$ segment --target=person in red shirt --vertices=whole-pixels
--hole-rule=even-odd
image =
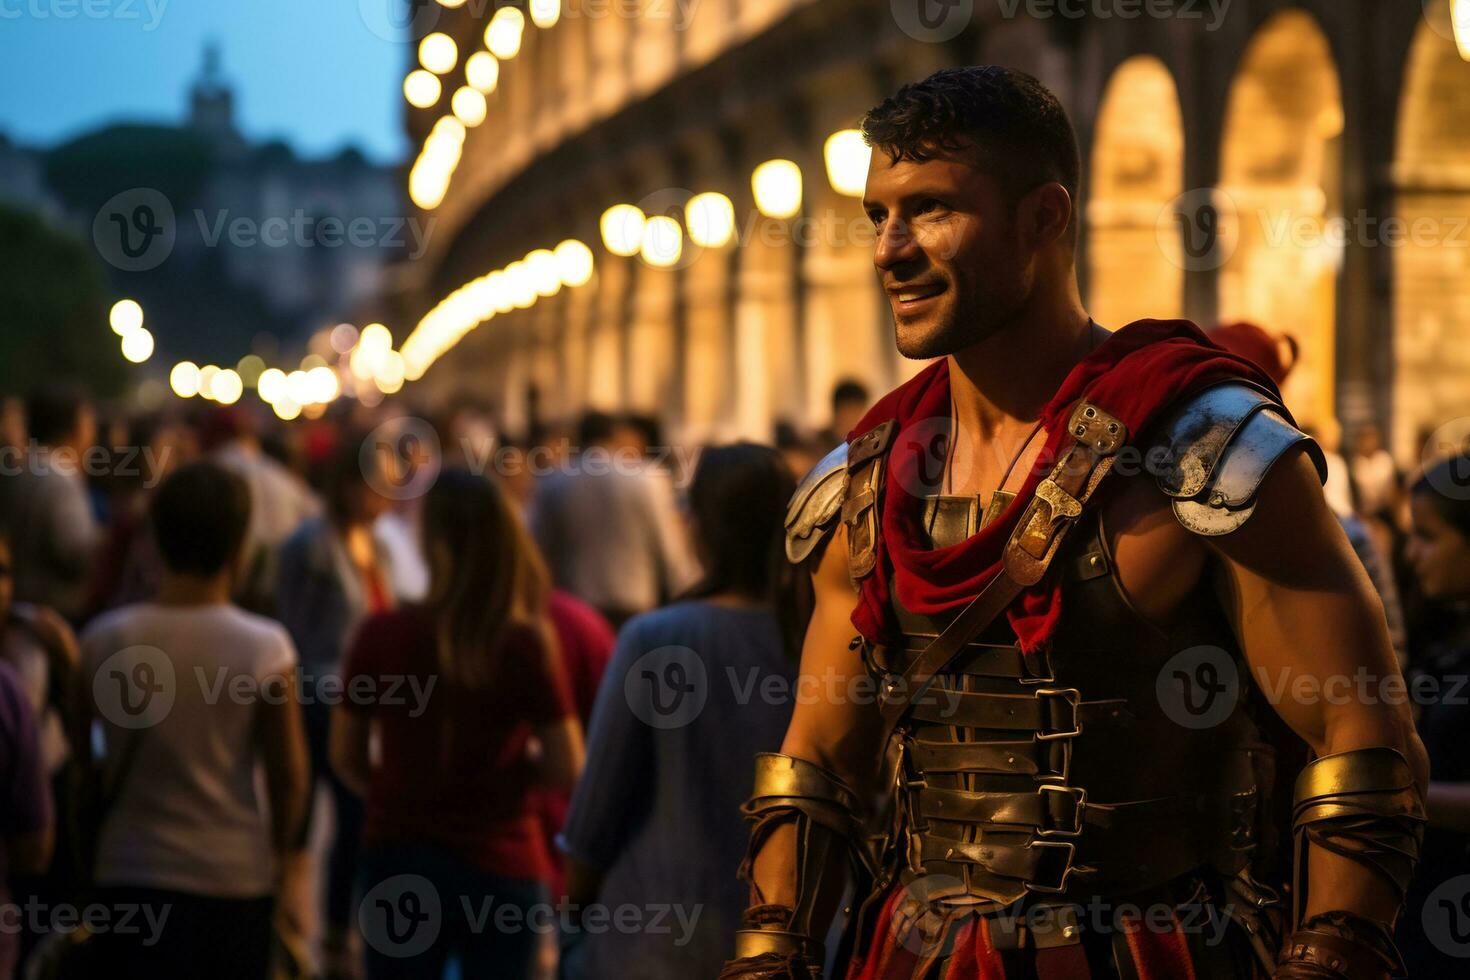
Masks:
[[[557,637],[578,719],[585,733],[589,724],[599,685],[611,659],[616,639],[612,625],[594,607],[563,590],[553,589],[548,599],[548,615]],[[547,789],[538,794],[543,829],[548,842],[553,841],[564,825],[571,798],[571,791]],[[552,873],[548,882],[552,896],[559,897],[566,894],[564,858],[558,848],[547,844],[552,863]]]
[[[532,977],[540,934],[550,921],[546,884],[552,868],[535,803],[536,789],[572,787],[583,760],[581,733],[551,627],[546,618],[546,573],[532,542],[503,493],[492,482],[461,469],[442,472],[424,500],[423,542],[430,569],[430,589],[425,602],[367,619],[349,649],[343,674],[346,694],[332,721],[331,760],[343,782],[366,798],[366,817],[359,877],[360,911],[368,979],[440,977],[450,956],[458,957],[466,977]]]

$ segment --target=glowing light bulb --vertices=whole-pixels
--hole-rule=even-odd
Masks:
[[[445,74],[453,69],[458,59],[458,49],[454,40],[444,33],[436,32],[424,37],[419,46],[419,61],[423,68],[437,75]]]
[[[800,212],[802,199],[802,177],[799,167],[792,160],[776,159],[760,164],[752,174],[752,187],[757,207],[764,216],[779,219],[788,219],[794,217]]]
[[[489,94],[497,88],[499,74],[499,60],[488,51],[479,51],[469,57],[465,64],[465,76],[468,84],[482,93]]]
[[[646,220],[642,211],[633,205],[619,204],[606,210],[600,220],[600,230],[604,245],[612,254],[625,257],[638,254],[642,245],[644,224]]]
[[[122,337],[121,348],[124,358],[133,363],[142,363],[150,358],[154,349],[154,339],[151,333],[143,327],[139,326],[129,331]]]
[[[415,69],[405,78],[403,90],[407,102],[416,108],[425,109],[437,103],[442,93],[442,84],[436,75],[424,69]]]
[[[685,206],[685,218],[690,240],[700,247],[709,248],[721,248],[730,242],[734,235],[735,217],[733,205],[728,197],[718,192],[706,192],[693,196]]]
[[[183,361],[176,364],[171,370],[169,379],[170,387],[177,396],[183,398],[193,397],[199,393],[199,384],[200,372],[197,365],[189,361]]]
[[[872,149],[864,140],[860,131],[846,128],[829,136],[824,145],[824,157],[829,183],[836,192],[845,196],[861,198],[864,193]]]
[[[124,336],[130,332],[142,327],[144,316],[141,306],[135,301],[131,299],[123,299],[113,305],[109,313],[109,322],[112,330],[120,336]]]
[[[593,272],[594,262],[591,250],[581,241],[570,239],[560,243],[553,251],[558,273],[563,284],[569,287],[579,287],[589,281]]]

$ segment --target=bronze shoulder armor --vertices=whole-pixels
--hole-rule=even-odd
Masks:
[[[1273,465],[1293,448],[1301,445],[1312,459],[1322,480],[1326,478],[1326,461],[1317,443],[1296,427],[1285,407],[1264,390],[1246,382],[1225,382],[1211,387],[1185,401],[1164,423],[1155,442],[1162,463],[1154,469],[1160,490],[1173,499],[1173,510],[1182,525],[1195,533],[1212,536],[1227,534],[1241,527],[1254,511],[1260,487]]]

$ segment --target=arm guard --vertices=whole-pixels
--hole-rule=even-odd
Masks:
[[[1242,526],[1255,510],[1258,492],[1272,466],[1296,445],[1304,446],[1324,481],[1326,477],[1326,461],[1315,441],[1296,428],[1285,408],[1263,390],[1240,381],[1214,385],[1184,403],[1165,424],[1148,461],[1162,491],[1173,499],[1173,509],[1181,525],[1198,534],[1212,536],[1227,534]],[[1155,463],[1155,453],[1163,457]]]
[[[1405,758],[1393,748],[1374,747],[1320,757],[1303,769],[1296,784],[1293,824],[1296,847],[1294,869],[1293,934],[1282,955],[1283,976],[1362,978],[1386,977],[1403,971],[1388,926],[1346,913],[1327,913],[1302,923],[1308,881],[1307,868],[1311,847],[1322,847],[1367,867],[1391,887],[1402,905],[1418,858],[1425,817],[1421,796]]]
[[[825,951],[818,936],[825,934],[826,924],[814,921],[814,916],[825,900],[839,898],[846,880],[829,872],[838,857],[846,856],[856,873],[865,873],[869,863],[863,840],[856,795],[838,777],[816,764],[786,755],[764,753],[757,756],[754,792],[742,811],[753,824],[747,855],[740,869],[741,877],[752,883],[753,906],[746,912],[746,928],[736,932],[736,961],[766,959],[781,962],[799,962],[819,975]],[[778,826],[795,824],[796,872],[794,908],[766,904],[752,878],[755,855]]]

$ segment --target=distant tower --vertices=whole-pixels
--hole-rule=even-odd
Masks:
[[[221,57],[218,43],[211,41],[205,46],[201,71],[191,87],[189,125],[219,150],[238,151],[244,149],[244,142],[233,121],[233,92],[225,82],[221,70]]]

